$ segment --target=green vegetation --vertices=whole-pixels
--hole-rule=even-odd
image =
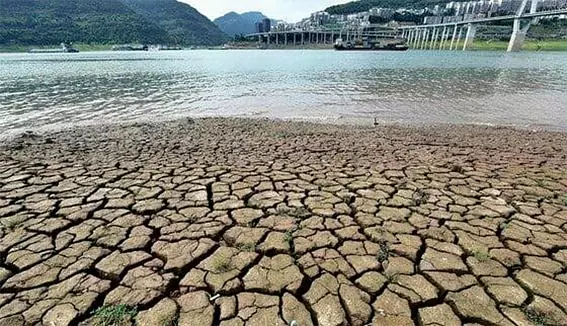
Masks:
[[[173,0],[121,0],[135,12],[151,22],[156,24],[168,33],[169,43],[173,44],[188,45],[217,45],[222,44],[228,41],[229,37],[221,31],[214,23],[187,4]]]
[[[4,0],[0,10],[0,47],[15,50],[30,46],[51,46],[66,42],[90,44],[96,47],[104,45],[133,43],[146,44],[212,45],[221,44],[228,38],[215,25],[188,5],[172,0],[107,0],[103,1],[93,0]]]
[[[480,262],[485,262],[489,260],[490,260],[490,255],[485,251],[480,250],[476,250],[472,252],[472,256],[478,260]]]
[[[125,326],[131,324],[131,319],[136,316],[137,312],[135,308],[125,305],[116,305],[112,306],[105,306],[96,310],[94,313],[94,326]]]
[[[374,7],[391,8],[395,9],[400,8],[411,8],[422,9],[426,7],[432,7],[438,4],[446,3],[450,1],[436,0],[405,0],[401,1],[397,0],[362,0],[358,1],[353,1],[345,4],[337,5],[328,8],[325,10],[331,14],[350,14],[369,10]]]
[[[224,256],[225,255],[219,255],[214,258],[213,263],[212,261],[213,266],[212,266],[215,271],[219,273],[224,273],[229,271],[232,269],[231,262],[229,258]]]
[[[545,313],[532,308],[527,307],[523,309],[525,315],[527,319],[537,326],[546,326],[557,325],[554,319],[550,316],[549,316]]]
[[[238,250],[245,252],[254,252],[256,249],[256,245],[253,243],[245,243],[247,244],[243,244],[239,246],[238,245]]]
[[[379,242],[379,251],[377,255],[377,260],[381,263],[383,263],[388,260],[388,259],[390,255],[390,247],[389,243],[385,240],[381,239]]]
[[[214,23],[226,34],[230,36],[255,33],[256,22],[260,22],[267,17],[260,12],[248,12],[240,14],[234,12],[230,12],[225,15],[214,20]]]
[[[523,46],[522,51],[567,51],[567,40],[555,39],[557,40],[526,40]],[[509,42],[504,40],[475,40],[472,46],[467,50],[474,51],[506,51]],[[454,48],[461,50],[463,47],[465,41],[460,41],[455,44]],[[437,48],[439,45],[437,42]],[[459,169],[456,166],[455,169]],[[454,172],[459,172],[455,171],[451,170]]]

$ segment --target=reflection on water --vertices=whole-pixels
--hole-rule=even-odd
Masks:
[[[183,116],[263,116],[367,123],[375,118],[385,122],[422,123],[479,123],[567,130],[567,53],[523,53],[515,54],[468,52],[432,52],[410,51],[406,53],[356,53],[325,51],[181,51],[177,52],[113,52],[66,54],[0,54],[0,136],[35,128],[57,128],[70,125],[126,121],[142,119],[168,119]]]

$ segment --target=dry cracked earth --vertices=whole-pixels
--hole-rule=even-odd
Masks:
[[[374,128],[249,120],[207,119],[86,128],[42,135],[28,133],[5,144],[0,151],[0,325],[197,325],[297,325],[567,325],[567,182],[565,134],[465,126],[442,126],[432,129],[386,126]]]

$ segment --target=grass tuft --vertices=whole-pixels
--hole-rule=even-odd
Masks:
[[[389,259],[390,253],[390,247],[389,243],[385,240],[381,239],[379,242],[379,251],[377,255],[377,260],[381,263],[383,263]]]
[[[550,316],[543,312],[532,308],[527,307],[527,308],[522,309],[527,319],[537,326],[546,326],[557,325],[556,321]]]
[[[489,260],[490,260],[490,254],[485,251],[480,250],[476,250],[472,252],[472,256],[476,258],[479,262],[485,262]]]
[[[219,273],[224,273],[229,271],[232,270],[231,262],[229,258],[221,255],[219,255],[212,261],[214,271],[218,272]]]
[[[256,248],[256,245],[253,243],[247,243],[245,244],[241,244],[238,248],[239,251],[248,252],[255,252]]]
[[[94,326],[125,326],[131,324],[131,319],[136,316],[137,312],[136,308],[130,306],[124,305],[114,305],[110,306],[105,306],[98,309],[94,312]]]
[[[462,166],[458,164],[455,164],[450,167],[452,173],[453,172],[454,172],[462,174],[466,171],[465,170]]]

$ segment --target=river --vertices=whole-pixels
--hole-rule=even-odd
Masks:
[[[374,52],[339,52],[323,50],[260,50],[216,51],[197,50],[191,51],[135,52],[89,52],[74,54],[0,54],[0,136],[5,137],[27,130],[50,130],[85,125],[142,120],[152,121],[182,117],[225,116],[282,118],[338,123],[359,123],[368,124],[373,122],[438,125],[443,123],[500,125],[549,130],[567,130],[567,53],[522,53],[442,51]]]

